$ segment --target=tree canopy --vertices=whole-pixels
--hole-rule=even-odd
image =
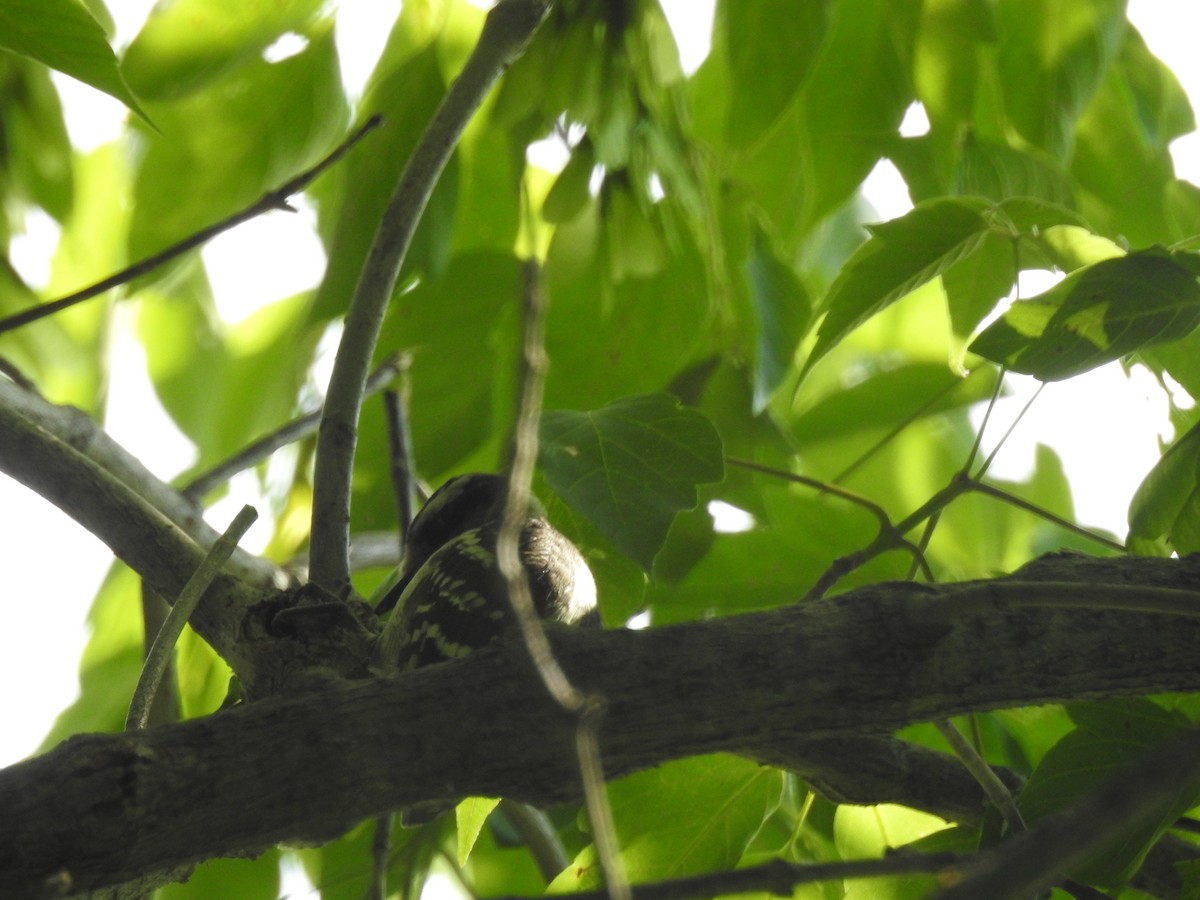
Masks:
[[[441,876],[468,897],[607,891],[609,896],[959,897],[1192,897],[1200,895],[1199,609],[1200,445],[1191,397],[1200,396],[1200,188],[1175,176],[1168,144],[1196,127],[1188,97],[1113,0],[717,0],[710,54],[688,73],[658,0],[501,0],[488,12],[464,0],[405,0],[361,98],[342,85],[334,6],[309,0],[160,2],[128,46],[112,50],[103,0],[0,1],[0,468],[90,529],[118,558],[92,605],[78,700],[61,714],[39,755],[0,772],[0,895],[279,897],[282,867],[301,867],[322,898],[414,897]],[[515,633],[459,661],[399,675],[378,655],[382,625],[368,602],[387,587],[417,490],[470,471],[511,472],[516,496],[530,487],[594,571],[604,630],[546,628],[547,645]],[[1154,374],[1178,433],[1130,501],[1128,535],[1099,534],[1075,523],[1068,472],[1046,447],[1025,480],[997,480],[980,446],[1011,425],[978,415],[1005,393],[1007,372],[1062,382],[1114,361]],[[316,288],[269,301],[243,320],[224,319],[198,247],[213,236],[304,197],[328,261]],[[116,330],[139,340],[157,398],[196,451],[188,472],[165,484],[103,431]],[[118,139],[88,152],[71,147],[51,68],[118,98],[130,112]],[[248,472],[272,536],[262,555],[236,549],[203,514]],[[27,284],[9,252],[32,210],[62,226],[49,284]],[[882,159],[900,171],[914,207],[881,223],[863,198],[863,181]],[[389,812],[451,798],[456,812],[406,829]],[[1015,296],[1019,275],[1036,270],[1061,278],[1037,296]],[[138,683],[159,662],[169,665],[156,695]],[[536,151],[550,145],[565,163],[549,172]],[[900,130],[916,110],[929,127]]]

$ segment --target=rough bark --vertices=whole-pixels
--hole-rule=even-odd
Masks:
[[[205,718],[135,734],[77,736],[45,755],[0,772],[0,896],[31,896],[66,873],[74,890],[116,884],[211,856],[244,854],[282,840],[321,840],[338,835],[359,820],[397,806],[467,794],[500,795],[543,805],[578,795],[570,719],[544,695],[518,641],[508,639],[467,659],[398,677],[309,682],[303,693],[273,697]],[[613,777],[672,758],[722,750],[796,768],[819,767],[837,783],[836,741],[885,733],[912,722],[972,711],[1123,694],[1200,690],[1200,619],[1159,613],[1008,606],[944,615],[946,598],[971,586],[877,585],[828,601],[757,614],[638,632],[554,632],[555,653],[578,686],[606,698],[601,742],[606,770]],[[1184,587],[1200,582],[1200,560],[1079,560],[1068,556],[1029,567],[1007,584],[1046,580],[1129,585],[1128,598],[1135,602],[1145,585]],[[877,761],[891,753],[886,744],[875,747]]]

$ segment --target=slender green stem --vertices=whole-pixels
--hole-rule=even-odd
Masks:
[[[501,0],[488,14],[479,40],[460,74],[443,99],[410,158],[382,218],[350,305],[341,341],[335,359],[317,439],[311,542],[311,580],[335,596],[344,596],[349,590],[348,540],[352,467],[366,374],[376,346],[384,315],[413,235],[435,185],[463,131],[499,75],[521,53],[547,13],[550,0]]]
[[[145,727],[157,691],[175,646],[184,627],[217,574],[232,555],[241,538],[257,518],[257,513],[251,506],[244,506],[226,531],[217,539],[178,596],[154,640],[143,666],[126,719],[126,730],[137,730]]]
[[[1125,546],[1104,536],[1091,531],[1030,502],[992,485],[973,479],[970,483],[970,489],[974,492],[981,493],[1033,514],[1075,534],[1122,553],[1126,551]]]

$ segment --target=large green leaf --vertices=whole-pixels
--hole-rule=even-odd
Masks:
[[[1181,715],[1170,713],[1143,697],[1072,705],[1068,710],[1078,727],[1046,754],[1017,798],[1022,815],[1032,824],[1054,813],[1062,811],[1088,795],[1096,787],[1142,757],[1148,751],[1185,732],[1189,723]],[[1110,886],[1122,883],[1135,871],[1157,838],[1200,798],[1181,793],[1165,807],[1139,821],[1131,822],[1080,870],[1071,874],[1088,883]]]
[[[304,51],[274,63],[255,56],[180,102],[153,105],[151,111],[163,133],[145,136],[145,153],[137,175],[130,238],[130,255],[135,258],[145,257],[251,203],[314,163],[342,137],[348,118],[347,101],[342,90],[332,27],[327,22],[314,29]]]
[[[736,757],[713,755],[680,760],[623,778],[607,788],[621,846],[622,860],[627,874],[634,883],[645,883],[733,868],[782,797],[783,773]],[[593,846],[586,848],[550,887],[551,892],[593,889],[601,884]]]
[[[1119,57],[1077,125],[1070,173],[1079,186],[1080,208],[1096,230],[1138,247],[1177,239],[1168,210],[1168,197],[1175,180],[1170,144],[1173,139],[1194,129],[1193,115],[1186,96],[1174,76],[1148,49],[1134,30],[1128,29]]]
[[[756,205],[765,212],[772,232],[786,248],[796,245],[815,224],[847,201],[890,144],[913,95],[910,80],[912,46],[918,31],[919,7],[903,0],[861,0],[837,4],[801,93],[744,155],[727,161],[731,176],[746,183],[754,193]],[[745,100],[739,95],[729,104],[734,108]]]
[[[637,221],[641,233],[653,232],[656,246],[652,257],[633,245],[602,212],[600,201],[592,201],[574,219],[555,229],[544,272],[550,307],[546,327],[546,348],[552,362],[545,387],[547,407],[592,408],[624,395],[665,389],[704,348],[712,316],[705,277],[705,261],[699,250],[683,236],[671,254],[664,255],[657,231],[658,210],[650,210],[653,221],[626,201],[627,221]],[[631,269],[641,263],[652,263],[659,271],[639,276]]]
[[[1200,425],[1196,425],[1171,445],[1143,481],[1133,498],[1129,509],[1130,547],[1138,552],[1164,554],[1167,547],[1182,555],[1200,550]]]
[[[140,115],[145,116],[125,81],[103,29],[79,0],[0,0],[0,48],[32,58],[111,95]]]
[[[541,426],[542,466],[547,482],[568,503],[606,535],[615,545],[649,571],[677,512],[696,506],[697,484],[718,481],[724,476],[720,436],[701,413],[680,406],[674,398],[660,393],[622,399],[591,412],[551,411],[544,413]]]
[[[268,305],[234,327],[220,324],[207,306],[206,285],[196,276],[180,291],[147,289],[138,324],[146,350],[149,373],[167,412],[199,448],[199,467],[206,467],[230,455],[261,434],[287,420],[294,409],[299,390],[312,359],[317,337],[303,328],[309,297],[305,294]]]
[[[1081,373],[1155,343],[1183,338],[1200,323],[1200,290],[1192,264],[1186,257],[1152,249],[1102,261],[1068,275],[1062,282],[1037,297],[1017,302],[970,345],[970,351],[1045,381],[1060,380]]]
[[[945,198],[921,204],[903,217],[871,227],[872,236],[844,266],[826,301],[827,313],[818,330],[817,340],[806,364],[806,371],[855,328],[892,303],[915,290],[973,252],[987,235],[988,224],[984,215],[987,205],[984,201],[970,198]]]
[[[304,34],[323,5],[320,0],[175,0],[170,3],[156,5],[139,33],[123,54],[123,69],[127,78],[139,95],[147,100],[161,101],[181,97],[206,85],[232,68],[260,53],[285,32]]]
[[[1100,84],[1109,65],[1117,53],[1125,27],[1125,0],[1095,0],[1086,3],[1075,0],[1036,0],[1024,3],[997,4],[997,20],[999,25],[998,68],[1004,91],[1004,104],[1010,121],[1025,138],[1057,157],[1064,158],[1069,150],[1074,123]]]
[[[64,221],[71,209],[73,198],[72,150],[64,119],[62,106],[47,68],[18,56],[2,54],[0,58],[0,104],[4,111],[0,132],[3,136],[4,192],[20,203],[35,203],[59,221]],[[0,218],[0,237],[8,238],[9,224]]]
[[[874,430],[938,414],[988,398],[995,388],[995,376],[976,372],[968,382],[953,373],[944,365],[936,363],[913,363],[871,374],[858,383],[826,396],[795,417],[790,432],[803,446],[861,431]]]
[[[750,3],[733,1],[718,3],[714,25],[714,52],[727,56],[732,90],[744,99],[728,109],[728,139],[733,146],[744,147],[753,143],[783,112],[794,99],[815,63],[828,27],[833,4],[821,0],[797,4],[784,0],[766,0]]]
[[[392,302],[379,339],[380,357],[400,351],[410,351],[412,391],[410,419],[414,452],[420,470],[430,476],[448,471],[492,437],[503,439],[508,433],[516,365],[517,310],[520,302],[520,262],[510,255],[478,251],[453,258],[440,278],[427,280]],[[362,449],[374,472],[386,471],[386,457],[382,439]],[[382,499],[390,506],[390,497],[386,490]]]

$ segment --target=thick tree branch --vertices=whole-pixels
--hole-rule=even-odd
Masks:
[[[144,577],[154,581],[156,576],[178,578],[173,591],[180,589],[191,570],[176,575],[178,564],[188,562],[168,554],[164,557],[153,551],[138,553],[143,534],[157,528],[158,517],[164,518],[204,551],[218,539],[220,534],[202,519],[202,509],[149,471],[141,462],[113,440],[102,427],[76,407],[54,404],[29,389],[0,377],[0,469],[49,500],[103,541]],[[238,549],[228,564],[229,570],[250,585],[282,586],[287,578],[269,562]],[[111,509],[100,508],[90,514],[84,507],[101,501],[99,480],[120,496]],[[29,448],[30,456],[23,457],[15,451],[18,442]]]
[[[500,795],[540,805],[579,797],[572,718],[544,694],[518,636],[462,660],[400,676],[351,682],[331,678],[319,693],[277,697],[201,719],[127,735],[79,737],[0,774],[0,894],[20,895],[67,870],[76,888],[108,885],[205,857],[245,852],[283,840],[321,840],[390,808],[471,794]],[[681,755],[725,751],[778,763],[788,747],[801,758],[805,743],[887,732],[913,722],[968,712],[1091,697],[1200,689],[1195,653],[1200,625],[1194,618],[1130,612],[1050,608],[994,608],[931,626],[921,608],[956,587],[891,585],[864,588],[836,599],[764,613],[638,632],[554,630],[554,653],[579,689],[606,695],[610,705],[599,737],[606,768],[613,777]],[[1083,560],[1067,557],[1042,561],[1017,573],[1018,580],[1129,582],[1132,595],[1143,585],[1188,586],[1200,577],[1200,560]]]
[[[81,412],[53,405],[5,380],[0,378],[0,469],[53,503],[108,545],[114,553],[164,596],[176,596],[219,536],[179,495],[134,460]],[[253,667],[238,629],[247,611],[280,581],[271,565],[239,550],[218,576],[191,618],[191,624],[234,668],[248,673]],[[112,462],[111,469],[98,460]]]

